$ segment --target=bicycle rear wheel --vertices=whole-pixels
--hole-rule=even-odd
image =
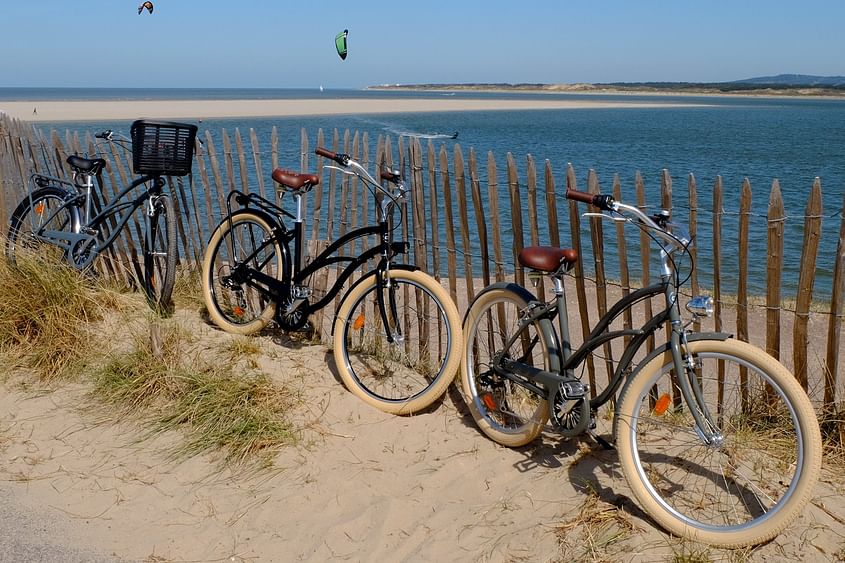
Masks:
[[[460,317],[449,295],[435,279],[420,271],[390,269],[388,287],[379,287],[374,271],[353,287],[340,304],[334,326],[334,359],[341,378],[350,391],[372,406],[391,414],[410,414],[427,408],[443,395],[457,372],[462,344]],[[378,303],[379,291],[384,299],[388,329],[384,325]],[[387,340],[388,331],[395,337],[393,343]]]
[[[661,525],[673,534],[724,547],[755,545],[773,538],[797,517],[810,498],[821,467],[821,436],[813,407],[804,391],[786,368],[762,350],[736,339],[692,341],[688,347],[706,406],[712,416],[718,440],[706,445],[685,402],[674,399],[680,393],[673,381],[673,363],[669,351],[654,358],[639,371],[621,393],[615,427],[620,462],[627,481],[642,507]]]
[[[28,249],[34,252],[40,245],[47,244],[37,238],[38,233],[46,231],[73,231],[75,225],[79,225],[79,217],[78,210],[73,206],[65,206],[65,202],[71,197],[70,193],[60,187],[49,186],[34,191],[30,197],[25,197],[13,212],[10,221],[10,226],[6,243],[6,255],[10,263],[14,264],[17,256],[20,252]]]
[[[234,214],[220,223],[212,235],[205,252],[202,271],[203,295],[210,318],[218,326],[229,333],[247,335],[260,331],[272,320],[277,305],[257,283],[233,275],[238,265],[245,265],[255,272],[260,272],[278,280],[283,276],[283,258],[281,246],[273,236],[274,228],[264,216],[248,211],[242,211]]]
[[[545,337],[551,329],[548,319],[538,320],[522,328],[523,336],[507,349],[503,348],[507,341],[520,330],[519,321],[529,302],[536,300],[528,291],[518,285],[501,283],[488,287],[478,294],[471,305],[464,322],[465,346],[462,361],[462,388],[471,413],[480,430],[494,441],[509,447],[518,447],[529,443],[538,437],[547,423],[549,415],[548,402],[545,398],[496,373],[494,366],[503,359],[517,360],[535,367],[550,370],[558,367],[551,365],[550,346]]]
[[[151,216],[147,216],[147,229],[144,247],[144,283],[143,287],[148,303],[152,309],[163,316],[173,312],[172,294],[175,283],[176,266],[178,250],[176,228],[176,218],[171,199],[168,195],[153,196],[153,212]]]

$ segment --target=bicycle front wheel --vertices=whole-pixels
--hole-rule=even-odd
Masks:
[[[466,343],[462,360],[462,388],[472,416],[483,433],[496,442],[509,447],[523,446],[537,438],[547,423],[549,415],[548,403],[544,396],[539,395],[503,376],[495,369],[502,360],[509,359],[547,370],[551,369],[549,347],[546,337],[550,322],[543,318],[521,328],[520,320],[533,297],[526,289],[514,284],[497,284],[484,290],[476,297],[467,313],[464,325]],[[507,347],[507,342],[521,331],[521,336]]]
[[[259,272],[279,281],[283,275],[282,249],[273,234],[273,227],[264,216],[247,211],[238,212],[223,220],[213,233],[205,252],[202,271],[202,280],[204,300],[210,317],[215,324],[229,333],[245,335],[256,333],[264,328],[272,319],[276,309],[275,303],[261,285],[248,279],[246,275],[237,276],[238,266],[242,266],[254,272]]]
[[[639,371],[621,393],[615,427],[620,462],[629,485],[643,508],[663,527],[676,535],[723,547],[753,546],[775,537],[798,516],[810,498],[821,467],[821,437],[815,413],[807,395],[785,367],[762,350],[744,342],[730,339],[690,341],[687,351],[693,361],[692,377],[699,387],[716,436],[708,445],[694,422],[689,406],[680,400],[670,352],[658,355]]]
[[[147,230],[144,248],[144,283],[143,287],[148,303],[153,310],[163,315],[169,314],[173,312],[172,294],[175,282],[177,255],[178,254],[175,211],[169,195],[162,194],[154,197],[152,215],[147,217]]]
[[[6,255],[10,263],[15,265],[16,257],[21,251],[29,250],[34,252],[42,243],[38,238],[39,233],[47,231],[61,231],[72,232],[79,223],[79,217],[77,208],[65,203],[72,195],[60,187],[49,186],[34,191],[30,197],[25,197],[13,212],[10,221],[10,226],[6,243]]]
[[[351,392],[376,408],[392,414],[410,414],[426,408],[438,400],[453,380],[459,364],[462,341],[460,317],[449,295],[435,279],[420,271],[392,269],[380,288],[375,273],[370,274],[350,290],[341,303],[335,319],[333,349],[335,364],[344,383]],[[379,303],[380,298],[384,305],[384,318]]]

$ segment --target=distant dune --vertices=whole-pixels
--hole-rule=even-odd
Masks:
[[[420,84],[389,84],[370,86],[369,89],[390,90],[504,91],[545,92],[621,93],[721,94],[759,95],[810,96],[830,96],[845,97],[845,76],[821,76],[790,74],[782,74],[776,76],[758,77],[726,82],[622,82],[600,83],[471,83],[450,84],[444,83]]]

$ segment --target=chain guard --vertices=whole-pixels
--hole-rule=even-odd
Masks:
[[[281,329],[290,332],[301,331],[308,323],[309,316],[308,312],[310,304],[306,298],[294,311],[288,313],[287,311],[293,301],[293,297],[287,297],[283,302],[278,304],[276,312],[275,321]]]
[[[80,239],[73,242],[67,253],[67,260],[73,267],[79,270],[83,270],[89,267],[97,256],[96,247],[97,243],[93,235]]]
[[[550,419],[557,431],[568,438],[578,436],[587,430],[591,422],[591,417],[588,393],[588,387],[577,380],[572,380],[560,384],[548,402]]]

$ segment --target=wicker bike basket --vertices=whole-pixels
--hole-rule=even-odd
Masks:
[[[132,141],[133,165],[136,173],[148,175],[162,175],[183,176],[191,172],[197,125],[160,121],[138,120],[133,123],[130,130]]]

